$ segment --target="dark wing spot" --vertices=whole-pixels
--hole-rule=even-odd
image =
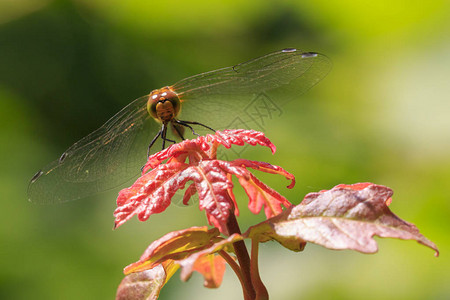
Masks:
[[[60,164],[63,163],[67,156],[67,153],[65,152],[60,156],[59,161]]]
[[[39,177],[43,175],[43,174],[42,170],[40,170],[34,175],[32,176],[34,177],[32,177],[30,182],[32,183],[36,182],[36,181]]]
[[[318,53],[312,52],[307,52],[302,54],[302,58],[304,58],[317,57]]]

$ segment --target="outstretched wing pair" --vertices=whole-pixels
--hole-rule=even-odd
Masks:
[[[240,127],[252,128],[262,125],[246,110],[251,103],[260,97],[279,107],[302,94],[320,81],[331,70],[331,63],[327,57],[318,53],[302,52],[295,49],[285,49],[237,65],[200,74],[182,80],[169,87],[178,94],[182,106],[179,119],[198,122],[218,130]],[[31,202],[43,204],[65,202],[81,198],[116,187],[138,175],[147,158],[147,147],[154,136],[159,132],[161,124],[155,121],[147,112],[148,94],[135,100],[120,111],[99,128],[73,145],[56,160],[35,174],[30,183],[28,190],[28,197]],[[152,146],[152,153],[161,150],[161,141]],[[203,128],[198,128],[197,132],[202,133]]]

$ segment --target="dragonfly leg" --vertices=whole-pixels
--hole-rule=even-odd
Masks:
[[[162,150],[166,149],[165,148],[165,142],[168,141],[173,143],[174,145],[176,142],[176,141],[169,139],[165,136],[167,136],[167,128],[166,124],[163,124],[162,127],[162,133],[161,137],[163,141]]]
[[[185,139],[183,135],[184,130],[180,130],[180,129],[177,125],[172,123],[172,125],[175,130],[179,136],[182,140],[186,140]],[[177,120],[174,121],[178,124]],[[184,124],[179,124],[182,125]]]
[[[163,127],[162,127],[159,132],[155,135],[148,147],[147,152],[147,159],[150,155],[150,150],[151,148],[154,144],[158,138],[162,133]]]
[[[165,147],[165,143],[166,139],[168,141],[175,142],[171,140],[166,138],[167,126],[166,126],[163,124],[158,132],[154,137],[148,147],[147,152],[147,159],[150,155],[150,151],[152,147],[158,138],[159,137],[161,136],[163,143],[162,149],[166,148]],[[144,169],[145,165],[141,167],[141,171]]]
[[[196,133],[192,126],[191,126],[188,124],[195,125],[199,125],[208,129],[214,132],[215,132],[215,130],[208,126],[198,122],[187,121],[181,120],[175,120],[176,123],[186,127],[190,128],[193,134],[198,136],[200,135]]]
[[[159,137],[161,136],[163,128],[162,127],[154,137],[148,147],[147,152],[147,159],[150,155],[150,151],[152,147],[158,138]],[[141,172],[142,172],[145,166],[144,164],[141,168]]]
[[[182,122],[186,124],[197,125],[199,125],[208,129],[214,132],[217,131],[212,128],[206,125],[199,122],[191,121],[180,120],[180,122]]]
[[[186,127],[190,128],[193,134],[197,136],[201,136],[195,132],[194,128],[183,121],[177,120],[175,120],[176,123]]]
[[[165,145],[167,130],[167,128],[164,123],[162,126],[162,134],[161,136],[163,141],[162,144],[162,151],[165,147]]]

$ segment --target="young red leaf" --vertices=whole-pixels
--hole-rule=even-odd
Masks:
[[[130,274],[123,279],[118,288],[116,295],[116,300],[127,300],[131,299],[136,300],[153,300],[158,298],[161,289],[178,268],[178,265],[173,264],[173,262],[170,262],[158,265],[152,269]]]
[[[258,131],[250,130],[237,129],[235,130],[216,131],[215,135],[208,134],[205,136],[201,136],[194,140],[185,140],[150,156],[146,164],[143,169],[143,174],[149,170],[154,168],[166,159],[173,158],[177,158],[178,161],[185,161],[187,157],[193,158],[199,160],[198,153],[202,154],[201,158],[216,159],[216,154],[217,146],[222,145],[229,149],[233,145],[243,146],[246,143],[252,146],[258,145],[269,147],[274,154],[276,150],[276,148],[264,134]]]
[[[205,138],[205,142],[216,144],[220,144],[229,149],[232,145],[237,145],[241,146],[246,143],[252,146],[259,145],[268,147],[271,149],[272,153],[276,153],[276,148],[266,136],[261,132],[256,131],[252,130],[237,129],[235,130],[231,130],[217,131],[215,135],[208,134]]]
[[[185,258],[181,260],[175,262],[180,265],[182,269],[181,272],[181,279],[186,282],[191,276],[193,271],[196,270],[197,263],[203,261],[206,257],[225,249],[231,251],[229,248],[231,247],[233,243],[243,240],[242,236],[238,234],[233,234],[227,238],[219,240],[209,246],[209,247],[191,254]],[[214,282],[221,282],[222,278],[217,277],[221,273],[207,275],[210,276],[216,277],[216,281]],[[207,271],[204,267],[201,273],[205,276],[203,273]],[[209,257],[205,259],[210,259]]]
[[[183,177],[183,171],[187,169],[189,165],[177,162],[173,162],[164,165],[160,165],[155,169],[148,173],[142,176],[129,188],[124,189],[120,191],[117,201],[117,208],[114,213],[115,219],[115,229],[137,214],[140,221],[146,221],[150,215],[164,211],[170,204],[171,199],[178,189],[182,189],[189,178]]]
[[[244,236],[255,238],[263,242],[273,238],[291,250],[302,250],[306,242],[312,242],[331,249],[349,249],[367,253],[377,252],[378,248],[373,236],[397,238],[416,241],[435,250],[437,257],[439,252],[436,245],[420,234],[416,226],[401,219],[391,212],[385,203],[393,194],[392,190],[383,186],[371,184],[365,187],[359,186],[339,186],[327,191],[308,194],[300,204],[287,210],[275,217],[250,228]]]
[[[204,286],[208,288],[217,288],[221,285],[225,271],[226,261],[219,255],[211,254],[213,255],[208,255],[200,257],[194,264],[194,271],[196,271],[203,275],[204,279]]]
[[[202,159],[206,159],[210,158],[207,152],[210,148],[212,146],[205,142],[204,137],[200,137],[194,140],[183,140],[182,142],[172,145],[168,148],[154,154],[149,157],[147,162],[142,171],[143,174],[161,164],[165,160],[170,159],[170,161],[177,161],[184,162],[189,158],[193,162],[197,162]]]
[[[186,140],[149,157],[145,170],[151,170],[140,178],[129,188],[121,191],[117,201],[118,207],[114,214],[116,218],[115,224],[116,228],[136,214],[141,221],[147,220],[150,215],[164,211],[170,204],[171,199],[179,189],[184,189],[187,182],[191,180],[182,201],[186,205],[193,193],[198,192],[200,210],[205,210],[209,224],[219,228],[221,232],[226,232],[226,222],[231,212],[239,213],[232,191],[233,185],[231,175],[236,175],[249,197],[249,207],[253,213],[259,213],[263,205],[267,218],[271,217],[283,211],[281,205],[287,207],[291,205],[285,198],[258,180],[258,179],[246,169],[251,168],[269,173],[282,175],[291,180],[290,189],[295,183],[294,176],[280,167],[265,163],[240,159],[229,162],[215,159],[215,148],[219,145],[227,146],[249,144],[254,145],[258,144],[270,147],[274,152],[276,147],[261,133],[249,130],[228,130],[214,134],[192,140]],[[163,165],[159,163],[167,159],[167,163]]]
[[[250,168],[261,171],[266,173],[282,175],[283,176],[287,179],[291,181],[290,185],[286,187],[290,189],[295,186],[295,176],[282,168],[278,166],[272,165],[268,163],[264,162],[254,161],[243,159],[237,159],[233,161],[234,166],[235,165],[239,165],[243,167]]]

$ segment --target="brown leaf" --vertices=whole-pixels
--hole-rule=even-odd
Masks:
[[[306,242],[312,242],[331,249],[349,249],[367,253],[378,252],[377,244],[373,236],[397,238],[407,240],[414,240],[436,251],[435,256],[439,254],[436,245],[420,234],[416,226],[401,219],[391,212],[386,204],[393,194],[392,190],[384,186],[370,184],[365,187],[359,185],[340,185],[328,191],[308,194],[300,204],[287,210],[275,217],[250,228],[244,236],[256,238],[263,242],[273,238],[291,250],[302,250]]]
[[[124,270],[124,274],[141,271],[153,268],[157,265],[167,260],[182,259],[188,256],[192,253],[210,247],[218,237],[219,231],[215,228],[209,229],[205,226],[203,227],[194,227],[169,233],[151,243],[142,255],[139,261],[128,266]]]
[[[159,295],[161,289],[164,285],[166,281],[166,273],[162,265],[159,265],[152,269],[140,272],[127,275],[122,281],[119,286],[116,295],[116,300],[150,300],[157,299]]]
[[[124,269],[124,274],[148,274],[143,272],[150,270],[159,270],[161,265],[163,266],[168,279],[181,266],[181,277],[184,282],[189,279],[193,271],[197,271],[203,275],[205,280],[204,286],[211,288],[219,287],[222,281],[225,268],[225,261],[220,257],[216,257],[215,253],[223,250],[232,251],[231,245],[235,242],[243,240],[242,236],[238,234],[234,234],[225,239],[219,236],[219,231],[215,228],[209,230],[205,227],[195,227],[169,233],[152,243],[141,256],[140,260],[128,266]],[[127,277],[130,280],[125,284],[133,283],[142,277]]]

